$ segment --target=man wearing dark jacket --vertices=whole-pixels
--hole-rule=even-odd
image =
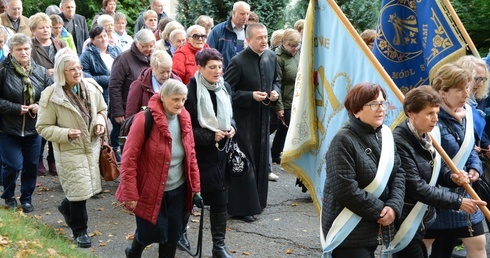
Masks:
[[[87,23],[85,17],[81,16],[82,15],[75,14],[76,9],[76,5],[74,0],[61,0],[60,6],[61,13],[58,15],[63,19],[64,23],[64,27],[70,32],[73,37],[74,41],[77,51],[79,57],[82,53],[84,41],[88,39],[88,28]]]
[[[218,50],[223,56],[223,68],[226,69],[231,58],[244,49],[244,44],[246,36],[245,33],[250,12],[250,5],[242,0],[233,4],[232,17],[214,27],[210,33],[207,42],[210,47]]]

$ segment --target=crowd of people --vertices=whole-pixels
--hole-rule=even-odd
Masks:
[[[489,180],[484,171],[489,167],[488,158],[489,145],[487,132],[490,128],[486,123],[489,70],[484,60],[471,56],[463,56],[454,62],[445,64],[436,70],[429,85],[420,86],[407,92],[402,108],[407,118],[392,131],[383,124],[387,109],[385,92],[379,85],[365,82],[355,85],[347,94],[344,104],[349,116],[348,124],[336,134],[326,154],[327,177],[325,181],[322,211],[322,238],[325,242],[324,253],[329,257],[375,257],[374,251],[380,246],[387,248],[383,252],[394,257],[423,257],[440,258],[455,257],[455,246],[462,242],[464,253],[462,257],[487,258],[485,230],[485,218],[480,208],[487,205],[486,201],[472,199],[464,186],[480,180]],[[458,170],[453,172],[447,162],[442,160],[435,146],[437,141]],[[360,34],[366,44],[372,48],[376,31],[369,30]]]
[[[137,17],[134,32],[127,29],[127,17],[117,10],[117,0],[103,0],[101,9],[88,25],[86,17],[78,14],[75,0],[61,0],[60,4],[48,6],[45,11],[25,18],[21,0],[0,0],[5,9],[0,16],[0,78],[3,82],[0,92],[0,150],[2,197],[10,210],[20,209],[27,214],[36,208],[31,199],[38,176],[57,176],[65,196],[57,207],[72,232],[75,243],[83,249],[92,245],[88,232],[87,201],[101,193],[101,178],[98,164],[102,138],[110,132],[110,142],[120,166],[121,174],[116,199],[136,216],[136,229],[134,241],[124,252],[127,257],[141,257],[146,245],[159,243],[159,257],[175,257],[176,248],[190,249],[186,228],[193,206],[210,205],[210,215],[213,257],[232,257],[225,244],[227,221],[230,217],[252,223],[267,205],[268,183],[279,179],[272,171],[272,162],[279,163],[290,117],[295,78],[298,66],[302,31],[288,28],[275,48],[269,47],[268,31],[247,2],[235,2],[229,18],[215,26],[213,19],[205,14],[195,18],[195,24],[187,27],[168,17],[162,0],[151,0],[148,8]],[[230,145],[237,143],[250,163],[243,177],[232,177],[227,168]],[[129,118],[134,120],[124,145],[120,147],[119,136],[122,123]],[[19,176],[21,184],[19,199],[15,191]],[[271,152],[271,135],[275,130],[277,135]]]
[[[126,257],[141,257],[145,247],[153,243],[159,243],[159,257],[174,257],[177,249],[190,249],[186,228],[193,206],[209,205],[213,257],[232,257],[225,244],[227,222],[230,218],[252,223],[267,206],[269,182],[279,178],[272,172],[272,163],[279,164],[290,121],[296,76],[298,71],[304,20],[297,21],[292,27],[270,33],[248,3],[239,1],[234,4],[229,18],[215,25],[212,17],[201,15],[188,28],[168,17],[162,0],[151,0],[148,8],[137,17],[134,31],[127,31],[127,16],[117,10],[117,0],[104,0],[91,25],[78,13],[75,0],[63,0],[28,18],[22,15],[22,0],[0,0],[6,8],[0,16],[0,124],[0,151],[2,198],[8,208],[31,212],[35,209],[31,199],[38,176],[57,176],[65,195],[58,208],[72,232],[76,244],[83,248],[91,247],[86,202],[102,191],[99,168],[100,138],[110,130],[110,142],[122,170],[116,198],[127,209],[135,214],[136,231],[132,244],[124,250]],[[406,239],[404,246],[393,255],[400,257],[443,257],[449,257],[458,241],[464,243],[468,257],[486,257],[483,213],[478,207],[487,203],[471,198],[462,186],[481,179],[490,154],[490,141],[485,130],[489,72],[485,61],[474,57],[467,56],[439,68],[429,86],[421,86],[408,92],[404,104],[405,120],[393,130],[383,125],[386,109],[386,94],[380,85],[365,82],[357,84],[348,92],[344,105],[349,114],[349,121],[332,142],[326,155],[327,176],[322,209],[322,233],[328,243],[326,250],[333,257],[373,257],[376,247],[390,243],[394,238]],[[249,170],[240,177],[233,177],[227,172],[229,147],[234,141],[249,160]],[[451,171],[435,149],[433,140],[439,142],[459,171]],[[120,147],[119,136],[123,121],[132,118],[133,124],[124,144]],[[372,30],[361,34],[371,48],[375,36]],[[19,199],[15,191],[19,176],[21,184]]]

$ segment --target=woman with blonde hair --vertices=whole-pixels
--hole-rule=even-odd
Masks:
[[[473,76],[472,71],[456,63],[450,63],[443,66],[436,71],[431,86],[441,95],[443,102],[438,116],[441,135],[441,145],[458,169],[467,172],[471,183],[477,181],[482,171],[482,164],[475,149],[474,127],[473,110],[467,102],[471,94]],[[484,217],[480,209],[473,213],[468,213],[461,210],[448,210],[440,209],[435,222],[428,227],[424,241],[427,246],[432,245],[431,257],[450,257],[457,239],[461,238],[466,248],[468,257],[487,257],[485,247],[486,241],[483,223]],[[447,187],[447,191],[457,193],[462,198],[470,198],[463,188],[450,183],[437,182],[443,187]]]
[[[107,107],[102,95],[102,88],[92,79],[83,78],[82,67],[78,56],[70,51],[64,51],[65,47],[59,51],[55,59],[54,74],[55,83],[44,90],[41,95],[39,114],[36,129],[42,137],[53,143],[59,180],[65,194],[65,198],[58,207],[66,222],[72,231],[77,245],[82,248],[87,248],[91,246],[91,241],[88,235],[88,218],[86,204],[87,200],[102,191],[101,178],[98,165],[100,150],[100,137],[105,131]]]
[[[212,17],[206,15],[202,15],[198,17],[195,22],[196,25],[200,25],[204,27],[206,31],[206,33],[209,37],[209,34],[214,26],[214,21]]]

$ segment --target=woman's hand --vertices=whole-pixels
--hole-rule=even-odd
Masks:
[[[124,201],[126,202],[122,202],[122,203],[129,211],[133,212],[137,205],[137,201]]]
[[[74,140],[80,137],[81,133],[81,130],[75,129],[69,129],[68,133],[68,137],[70,140]]]
[[[279,119],[285,118],[284,117],[284,110],[280,110],[276,112],[277,115]]]
[[[96,136],[103,135],[105,130],[105,129],[104,125],[98,124],[97,123],[95,130],[95,134]]]
[[[214,138],[216,142],[218,142],[222,140],[222,139],[226,137],[227,133],[223,131],[218,131],[216,132],[215,133],[215,138]]]
[[[469,179],[468,173],[462,170],[460,172],[456,174],[457,173],[452,173],[451,176],[451,180],[456,184],[459,186],[461,186],[470,182],[470,177]]]
[[[279,96],[279,94],[274,90],[272,90],[270,94],[270,101],[274,101],[273,102],[278,100]]]
[[[233,126],[231,126],[230,131],[227,132],[226,135],[227,138],[233,138],[236,132]]]
[[[469,214],[474,213],[478,210],[478,206],[481,205],[486,206],[486,202],[485,201],[469,199],[467,198],[463,198],[463,200],[460,209]]]
[[[470,182],[474,182],[479,179],[479,175],[480,176],[478,172],[474,169],[470,169],[468,172],[468,175]]]
[[[23,105],[21,105],[21,110],[20,115],[22,115],[26,114],[29,110],[29,106]]]
[[[392,224],[396,217],[396,213],[395,212],[391,207],[387,206],[385,206],[381,212],[377,221],[377,222],[383,226],[388,226],[391,224]]]
[[[38,113],[39,105],[37,104],[32,104],[28,106],[28,109],[33,113],[31,114],[36,114]]]

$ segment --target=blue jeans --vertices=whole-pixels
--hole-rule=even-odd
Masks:
[[[38,164],[40,152],[41,138],[39,135],[23,137],[4,134],[0,132],[0,155],[2,158],[2,164],[1,173],[3,181],[4,192],[2,193],[1,198],[8,200],[15,196],[16,182],[21,172],[21,194],[20,201],[22,204],[27,203],[31,203],[31,197],[36,185]]]

